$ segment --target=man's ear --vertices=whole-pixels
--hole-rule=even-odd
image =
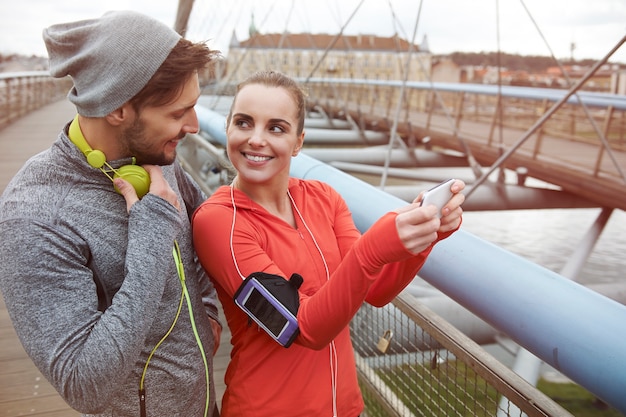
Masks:
[[[105,117],[108,123],[114,126],[118,126],[129,120],[135,113],[133,108],[131,104],[128,102],[123,105],[117,109],[106,115]]]

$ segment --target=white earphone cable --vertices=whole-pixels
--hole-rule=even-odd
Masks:
[[[337,417],[337,380],[338,372],[337,363],[338,361],[336,348],[334,340],[329,345],[331,380],[333,404],[333,416]],[[288,195],[291,201],[292,205],[299,217],[301,221],[311,237],[322,259],[325,269],[327,281],[331,280],[330,279],[329,269],[322,251],[317,242],[312,232],[306,223],[296,204],[288,190]]]
[[[337,394],[338,360],[336,348],[334,340],[332,340],[329,346],[332,396],[333,412],[333,416],[337,417]],[[287,193],[293,207],[301,221],[311,237],[313,242],[321,257],[324,267],[327,281],[331,280],[330,279],[329,269],[323,253],[314,236],[304,219],[288,190]],[[233,206],[233,215],[229,240],[231,255],[236,269],[241,278],[245,280],[245,277],[240,270],[235,257],[233,242],[236,214],[236,205],[234,199],[234,193],[232,185],[230,189],[231,202]]]
[[[233,207],[233,215],[232,219],[231,230],[229,240],[231,254],[233,261],[235,267],[242,280],[245,280],[245,276],[241,272],[239,268],[235,257],[233,243],[233,237],[235,224],[236,212],[236,204],[235,206],[233,187],[231,186],[230,190],[231,200]]]

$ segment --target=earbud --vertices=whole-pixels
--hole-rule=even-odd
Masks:
[[[86,141],[78,123],[78,114],[69,126],[69,138],[85,156],[89,165],[100,170],[110,179],[121,178],[127,181],[132,185],[140,199],[149,192],[150,182],[150,177],[147,171],[143,167],[136,165],[125,165],[117,169],[110,167],[106,162],[106,156],[101,150],[93,150]],[[106,164],[114,174],[112,178],[103,167]],[[120,192],[118,188],[114,187],[117,192]]]

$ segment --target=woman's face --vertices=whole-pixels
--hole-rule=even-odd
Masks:
[[[278,184],[288,180],[291,158],[296,155],[302,146],[305,133],[297,134],[298,122],[296,105],[292,97],[286,89],[278,87],[270,87],[259,84],[249,84],[242,88],[238,93],[235,98],[227,131],[228,142],[227,147],[229,158],[238,172],[238,184],[243,185],[269,185]]]

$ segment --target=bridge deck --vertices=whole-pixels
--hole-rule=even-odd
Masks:
[[[29,416],[66,417],[81,415],[69,407],[35,367],[22,347],[12,326],[3,298],[0,293],[0,417]],[[27,115],[0,131],[0,192],[4,190],[8,182],[29,157],[46,148],[55,140],[61,127],[73,117],[75,111],[73,106],[64,100],[63,101],[46,106]],[[225,329],[219,351],[214,359],[215,376],[217,383],[218,404],[224,392],[223,378],[229,358],[229,332]]]
[[[626,186],[619,176],[594,176],[581,169],[596,160],[598,147],[561,139],[551,138],[542,144],[555,149],[550,160],[532,156],[534,139],[529,140],[513,157],[507,167],[526,166],[533,176],[563,186],[571,191],[611,207],[626,209]],[[52,417],[79,415],[68,407],[49,384],[45,381],[24,352],[12,326],[3,300],[0,294],[0,417],[47,415]],[[32,112],[0,131],[0,191],[4,190],[8,182],[28,157],[48,147],[55,139],[61,126],[73,116],[74,108],[64,100]],[[491,164],[501,155],[498,146],[486,142],[489,126],[483,125],[469,126],[465,125],[461,130],[475,158],[485,167]],[[412,127],[418,136],[431,135],[434,144],[462,151],[458,140],[450,132],[433,127],[427,132],[419,124],[425,115],[411,115]],[[223,377],[229,356],[229,334],[225,332],[215,363],[215,376],[218,383],[218,400],[224,393]],[[513,144],[524,132],[507,131],[503,136],[504,150]],[[626,169],[626,151],[614,151],[622,169]],[[605,156],[601,164],[610,164],[609,158]]]

